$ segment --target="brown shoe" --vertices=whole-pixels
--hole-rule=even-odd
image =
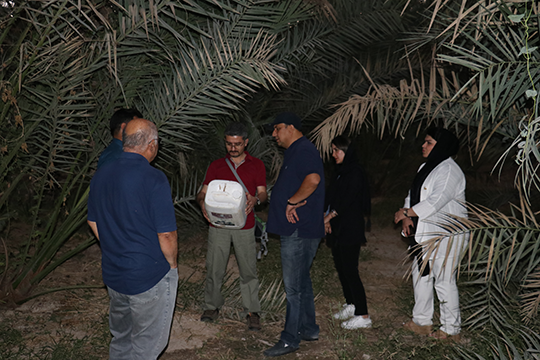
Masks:
[[[260,316],[257,314],[259,313],[250,313],[246,316],[248,328],[250,330],[257,331],[261,329],[260,320]]]
[[[438,330],[433,332],[428,336],[431,338],[442,341],[448,341],[459,342],[461,338],[459,333],[454,335],[451,335],[444,332],[440,330]]]
[[[423,326],[417,324],[412,320],[410,320],[410,321],[404,324],[403,327],[408,330],[413,332],[419,335],[430,335],[432,332],[432,326],[429,325]]]
[[[219,309],[215,309],[213,310],[205,310],[202,315],[200,319],[201,321],[206,322],[212,322],[216,320],[217,320],[219,313]]]

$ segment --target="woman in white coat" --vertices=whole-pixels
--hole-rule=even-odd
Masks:
[[[411,248],[411,255],[414,259],[412,266],[412,273],[415,301],[412,320],[405,324],[405,328],[418,334],[426,335],[438,339],[458,340],[461,322],[458,290],[456,280],[456,269],[460,254],[468,239],[467,235],[453,236],[443,236],[448,231],[439,225],[444,223],[448,215],[466,218],[467,214],[464,204],[466,181],[463,172],[451,157],[457,154],[459,147],[459,141],[454,134],[444,128],[429,128],[422,149],[423,157],[428,160],[421,165],[402,208],[395,213],[395,223],[402,222],[403,236],[413,236],[418,246]],[[437,331],[432,331],[434,307],[433,288],[434,286],[440,303],[440,315],[441,327]],[[436,237],[436,247],[426,253],[426,242]],[[428,263],[422,260],[429,257]]]

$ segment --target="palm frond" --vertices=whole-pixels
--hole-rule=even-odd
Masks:
[[[464,323],[474,329],[488,327],[499,334],[503,334],[513,327],[519,313],[513,310],[519,308],[524,321],[530,322],[536,316],[540,287],[538,271],[540,263],[540,229],[536,221],[536,214],[533,213],[525,200],[518,206],[513,207],[512,216],[480,206],[467,204],[469,215],[467,219],[447,214],[444,222],[436,225],[441,226],[441,232],[432,234],[434,238],[423,244],[426,258],[444,255],[447,262],[457,260],[449,257],[449,248],[444,254],[440,253],[441,237],[449,238],[449,247],[460,246],[460,242],[452,243],[455,239],[459,239],[465,234],[470,234],[469,244],[461,249],[457,248],[457,253],[461,255],[455,265],[459,266],[463,258],[463,265],[459,269],[465,288],[470,289],[464,297],[463,310],[469,314]]]
[[[524,290],[532,289],[532,291],[523,293],[521,297],[523,305],[521,310],[522,312],[522,317],[525,324],[530,324],[537,315],[540,307],[540,272],[538,268],[534,273],[530,274],[526,280],[523,286]]]
[[[262,278],[260,285],[261,289],[264,289],[260,298],[261,305],[261,309],[265,314],[266,317],[271,319],[274,321],[281,320],[283,317],[286,305],[286,296],[285,292],[283,288],[283,283],[281,279],[275,279],[267,284],[266,280]]]

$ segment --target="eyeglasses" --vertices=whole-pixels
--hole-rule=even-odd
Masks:
[[[244,145],[245,143],[245,141],[233,143],[226,141],[225,140],[225,144],[227,147],[231,147],[238,148]]]
[[[156,141],[157,145],[160,145],[161,141],[161,139],[159,138],[156,138],[152,139],[152,140],[148,142],[148,146],[149,145],[154,141]]]
[[[274,131],[277,132],[278,132],[283,129],[287,127],[289,125],[285,125],[280,127],[277,125],[274,126]]]

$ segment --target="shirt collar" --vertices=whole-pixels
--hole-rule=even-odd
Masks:
[[[147,159],[142,155],[137,153],[127,152],[123,152],[121,155],[122,158],[132,159],[139,160],[144,160],[148,163]]]
[[[246,156],[243,162],[247,162],[252,160],[254,158],[247,152],[249,151],[245,151]],[[232,162],[232,158],[228,152],[226,155],[226,158],[231,159]]]
[[[287,151],[291,149],[293,149],[300,144],[300,143],[306,141],[304,140],[310,141],[304,136],[302,136],[292,143],[286,150]]]

